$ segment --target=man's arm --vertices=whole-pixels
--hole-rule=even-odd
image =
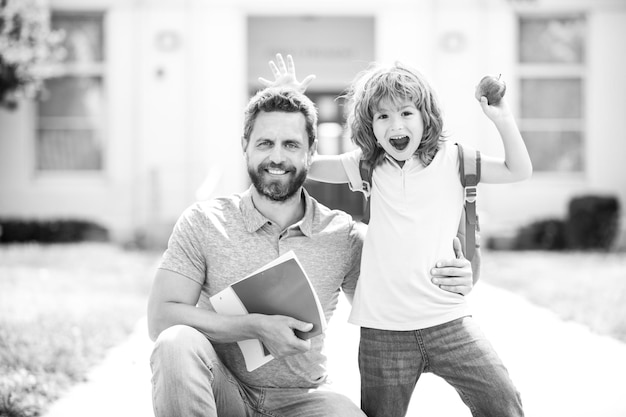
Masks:
[[[444,290],[465,295],[469,294],[473,288],[473,284],[477,281],[478,277],[473,280],[473,271],[475,266],[479,271],[479,264],[473,265],[464,257],[459,239],[455,236],[453,243],[456,259],[444,260],[438,261],[435,267],[431,271],[433,284],[437,285]],[[479,257],[474,258],[479,260]]]
[[[199,298],[201,288],[199,284],[175,272],[159,269],[156,274],[150,294],[148,304],[148,326],[150,338],[154,341],[162,331],[171,326],[180,324],[193,327],[205,334],[209,340],[222,343],[233,342],[248,339],[260,339],[274,357],[279,358],[310,350],[310,340],[304,341],[295,336],[294,329],[305,332],[312,330],[312,324],[302,322],[293,318],[284,316],[272,316],[253,314],[233,316],[221,315],[211,311],[198,308],[195,305]]]

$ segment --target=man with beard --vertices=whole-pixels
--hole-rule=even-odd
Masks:
[[[290,89],[269,88],[256,93],[246,108],[242,145],[252,186],[243,193],[194,204],[183,213],[177,222],[156,274],[148,304],[148,324],[150,337],[156,341],[151,360],[153,376],[153,403],[156,416],[243,416],[270,415],[293,416],[364,416],[360,409],[346,397],[326,389],[325,357],[322,353],[324,334],[305,341],[295,335],[293,330],[310,331],[313,325],[285,316],[252,314],[240,316],[217,315],[208,298],[288,251],[293,250],[307,272],[328,320],[333,315],[341,290],[351,300],[358,278],[363,235],[362,227],[345,213],[327,208],[311,198],[302,186],[316,148],[317,113],[313,104],[305,95]],[[442,261],[446,268],[433,268],[433,275],[449,285],[443,287],[455,292],[468,293],[472,285],[470,262],[462,258]],[[275,359],[251,372],[247,371],[236,341],[259,338]]]

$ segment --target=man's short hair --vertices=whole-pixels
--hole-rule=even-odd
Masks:
[[[299,112],[304,115],[306,124],[306,130],[309,142],[309,147],[313,146],[317,133],[317,110],[314,103],[305,95],[293,89],[285,88],[270,87],[259,91],[251,98],[245,110],[244,131],[243,136],[248,142],[257,117],[260,112],[283,112],[294,113]]]

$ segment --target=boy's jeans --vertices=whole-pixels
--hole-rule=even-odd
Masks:
[[[413,390],[422,372],[431,372],[443,378],[455,388],[474,416],[524,416],[520,397],[499,357],[472,318],[464,317],[444,324],[416,331],[392,331],[362,328],[359,351],[359,365],[361,376],[361,407],[368,417],[396,417],[405,416]]]
[[[249,417],[264,416],[317,416],[322,417],[333,416],[340,417],[365,416],[348,397],[332,392],[319,389],[293,388],[263,388],[247,386],[238,381],[217,356],[210,341],[202,334],[191,327],[178,325],[171,327],[163,331],[157,340],[151,358],[154,412],[156,417],[191,416]]]

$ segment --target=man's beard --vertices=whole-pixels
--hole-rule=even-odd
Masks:
[[[261,165],[256,168],[248,166],[248,172],[254,186],[258,192],[271,200],[279,202],[287,200],[296,194],[304,183],[309,169],[305,168],[293,175],[291,169],[282,164],[274,164],[270,163]],[[265,179],[270,175],[266,172],[266,168],[274,168],[283,170],[288,172],[286,175],[291,179],[286,182],[278,180],[269,180]]]

